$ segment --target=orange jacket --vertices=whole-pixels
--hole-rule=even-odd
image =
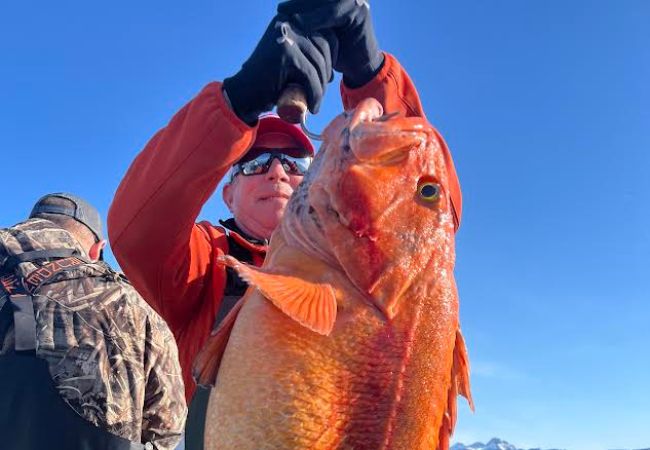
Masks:
[[[167,321],[176,338],[188,400],[196,388],[191,376],[191,366],[196,354],[209,335],[223,297],[226,275],[224,267],[214,263],[216,257],[228,252],[228,243],[223,229],[204,222],[200,224],[195,223],[200,210],[229,169],[251,146],[255,139],[256,128],[248,126],[237,117],[227,105],[221,90],[221,83],[212,82],[172,118],[171,122],[154,136],[132,164],[117,191],[108,215],[108,230],[113,251],[123,270],[142,295]],[[409,116],[425,116],[417,92],[411,80],[395,58],[387,54],[384,66],[377,76],[362,88],[350,89],[341,84],[341,91],[344,107],[349,110],[364,98],[374,97],[382,103],[386,112],[399,111]],[[450,172],[452,202],[459,223],[461,209],[461,194],[452,161],[444,141],[440,138],[446,153]],[[251,244],[250,248],[261,263],[264,250]]]

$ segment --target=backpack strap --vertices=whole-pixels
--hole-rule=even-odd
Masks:
[[[57,259],[42,266],[34,270],[24,277],[11,274],[0,276],[0,294],[3,290],[7,295],[23,294],[24,295],[32,295],[41,285],[50,280],[59,273],[87,263],[89,262],[83,258],[77,256],[67,257],[68,258]],[[31,260],[21,261],[24,262]]]
[[[11,271],[20,263],[29,262],[41,259],[66,258],[78,254],[78,251],[74,249],[64,248],[57,249],[39,250],[26,252],[11,256],[6,259],[0,270],[0,272]]]
[[[31,295],[24,295],[21,294],[9,296],[7,304],[13,305],[13,314],[15,338],[15,351],[31,351],[35,350],[37,341],[36,334],[36,323],[34,311],[33,298]]]

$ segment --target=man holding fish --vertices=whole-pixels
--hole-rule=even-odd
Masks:
[[[373,29],[367,2],[358,0],[291,0],[282,3],[256,48],[239,72],[221,82],[212,82],[174,116],[168,125],[156,134],[134,161],[119,187],[109,213],[108,226],[113,251],[123,270],[143,296],[167,321],[177,340],[187,397],[191,399],[196,387],[191,374],[192,363],[215,327],[243,294],[247,285],[234,270],[217,259],[227,254],[255,266],[261,266],[266,254],[268,240],[280,222],[290,197],[303,179],[314,154],[313,146],[301,130],[273,116],[258,116],[273,108],[287,85],[295,82],[305,90],[309,111],[316,114],[333,69],[342,73],[341,95],[345,109],[350,110],[369,97],[377,99],[386,113],[397,113],[407,117],[425,117],[417,92],[407,74],[394,57],[379,50]],[[223,191],[223,198],[234,217],[215,226],[207,222],[194,223],[202,207],[228,172],[230,177]],[[461,212],[460,189],[449,151],[438,134],[448,178],[448,193],[454,229],[459,225]]]

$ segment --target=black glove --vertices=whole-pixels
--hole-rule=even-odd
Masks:
[[[331,29],[335,34],[339,42],[338,54],[335,58],[334,69],[342,73],[345,84],[349,87],[353,88],[362,86],[372,79],[382,68],[384,60],[384,54],[379,50],[371,19],[367,0],[287,0],[278,5],[278,12],[290,16],[291,21],[307,33]]]
[[[292,82],[301,85],[305,92],[309,110],[313,113],[317,113],[327,84],[333,77],[330,44],[337,46],[336,40],[331,32],[313,33],[308,36],[293,27],[286,16],[277,15],[271,22],[252,54],[235,75],[224,80],[223,87],[237,116],[250,125],[254,125],[260,113],[271,110],[277,102],[285,87]]]

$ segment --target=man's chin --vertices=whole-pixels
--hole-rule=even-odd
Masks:
[[[258,201],[255,215],[266,223],[276,222],[279,223],[284,213],[289,200],[287,199],[276,197]]]

